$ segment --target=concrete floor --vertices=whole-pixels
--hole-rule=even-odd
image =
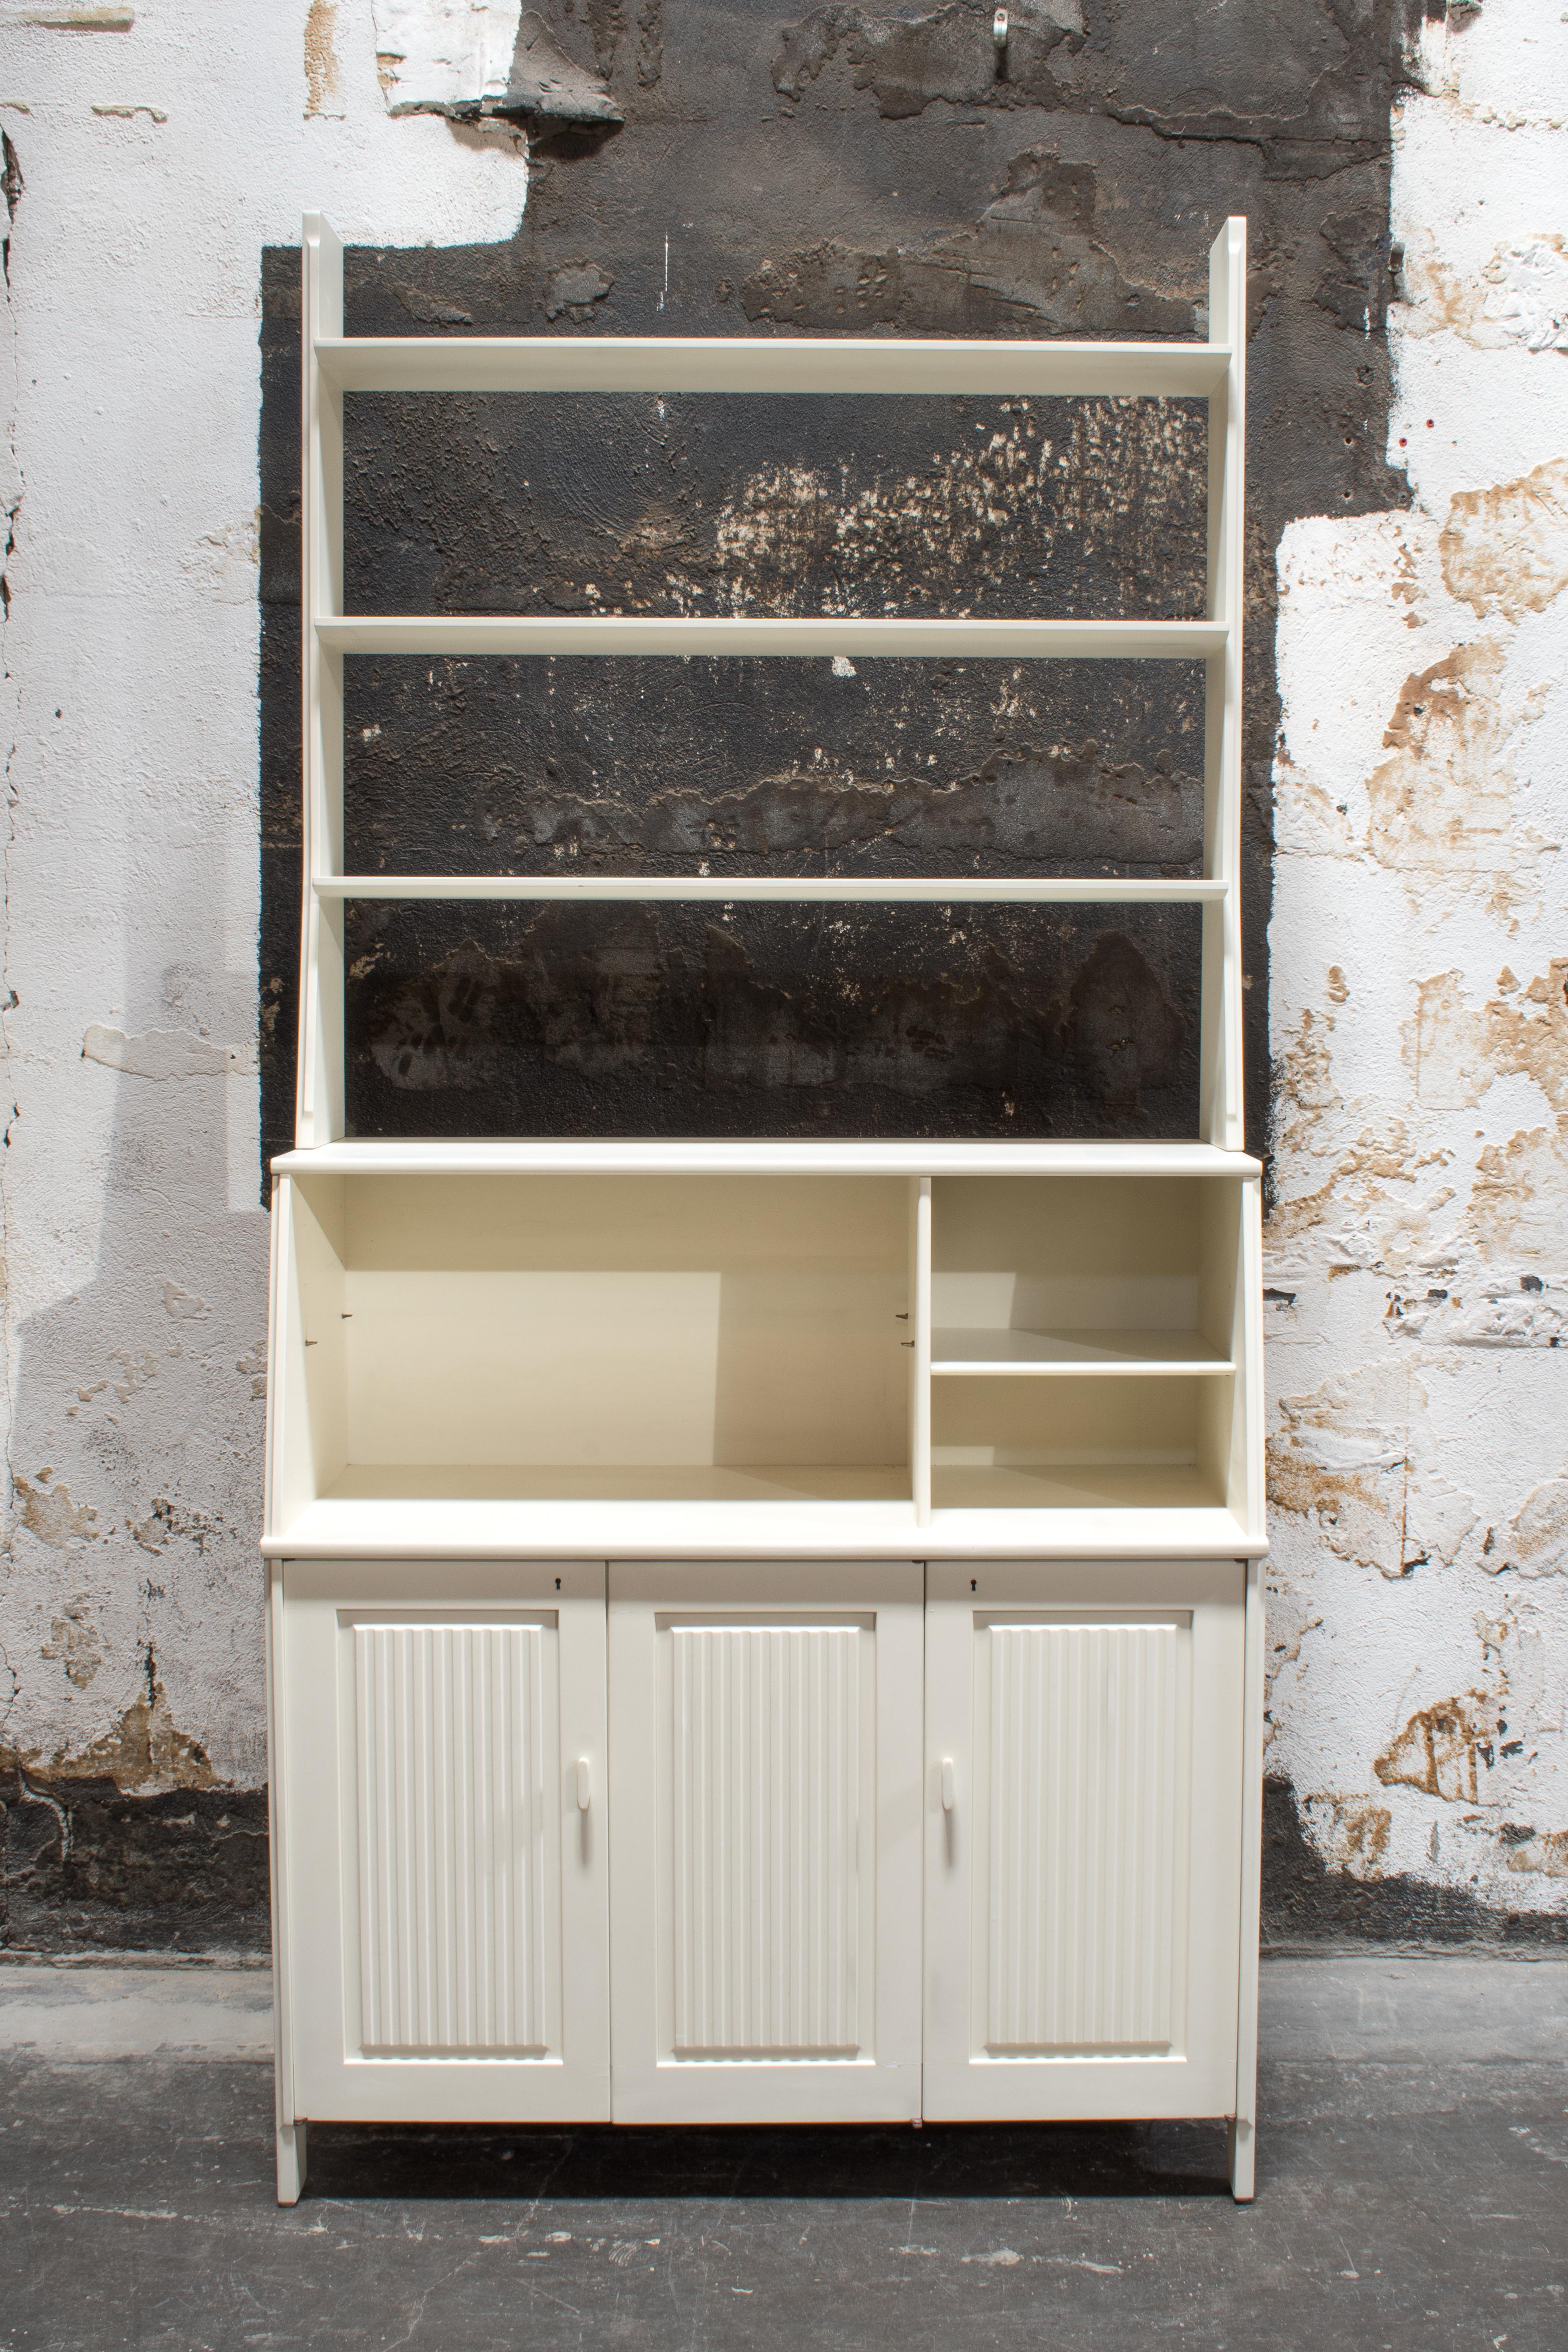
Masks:
[[[240,2352],[240,2347],[638,2347],[638,2352],[890,2347],[918,2352],[1023,2347],[1121,2352],[1151,2339],[1186,2341],[1212,2352],[1565,2352],[1568,2332],[1568,1960],[1288,1958],[1266,1964],[1258,2202],[1237,2210],[1223,2184],[1223,2130],[1204,2126],[694,2131],[321,2129],[312,2134],[310,2187],[292,2212],[272,2202],[267,1976],[248,1970],[4,1967],[0,1971],[0,2341],[5,2352]]]

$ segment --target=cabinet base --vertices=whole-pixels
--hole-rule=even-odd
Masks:
[[[1253,2201],[1255,2194],[1255,2127],[1250,2120],[1238,2117],[1229,2123],[1227,2134],[1227,2155],[1234,2201],[1240,2202]]]
[[[289,2124],[279,2124],[277,2129],[277,2199],[280,2205],[290,2206],[298,2202],[305,2183],[308,2162],[308,2125],[303,2120]]]

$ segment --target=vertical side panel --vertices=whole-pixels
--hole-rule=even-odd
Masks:
[[[981,1925],[989,1943],[984,2044],[994,2056],[1037,2051],[1165,2051],[1183,2040],[1182,1927],[1174,1889],[1180,1846],[1177,1685],[1179,1631],[1173,1624],[992,1625],[988,1634],[990,1703],[988,1905]]]
[[[1245,1640],[1241,1772],[1240,1899],[1237,2085],[1231,2138],[1233,2193],[1238,2201],[1248,2201],[1254,2194],[1260,1903],[1264,1706],[1266,1671],[1266,1612],[1262,1562],[1251,1559],[1246,1565]]]
[[[315,619],[342,612],[342,394],[323,378],[314,355],[317,338],[342,336],[343,320],[342,247],[321,215],[306,215],[302,240],[301,532],[303,889],[296,1142],[304,1149],[338,1139],[344,1131],[343,1088],[342,913],[341,905],[320,906],[311,884],[316,877],[342,872],[342,656],[319,646]]]
[[[1209,398],[1208,617],[1227,628],[1226,648],[1205,665],[1205,876],[1226,882],[1226,898],[1205,908],[1199,1121],[1205,1139],[1226,1149],[1242,1150],[1239,859],[1246,398],[1247,219],[1237,215],[1227,221],[1210,253],[1210,338],[1231,346],[1226,385]]]
[[[931,1507],[931,1318],[933,1205],[931,1178],[912,1179],[912,1218],[909,1334],[912,1346],[910,1357],[910,1472],[917,1525],[929,1526]]]
[[[550,1838],[555,1776],[547,1766],[546,1651],[554,1631],[542,1625],[376,1623],[353,1627],[362,2049],[366,2056],[544,2053],[560,2000],[552,1962],[560,1931],[551,1894]]]
[[[858,1627],[676,1626],[670,1630],[672,1718],[672,1906],[674,1925],[674,2051],[678,2056],[850,2056],[859,2047],[860,1631]]]

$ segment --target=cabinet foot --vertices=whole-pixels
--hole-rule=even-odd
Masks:
[[[1250,2119],[1236,2118],[1229,2123],[1227,2136],[1227,2155],[1233,2198],[1237,2202],[1251,2201],[1255,2195],[1255,2128]]]
[[[289,2124],[279,2124],[277,2130],[277,2195],[279,2205],[293,2205],[298,2201],[305,2183],[308,2160],[308,2126],[303,2120]]]

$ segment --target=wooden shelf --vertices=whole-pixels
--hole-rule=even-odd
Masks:
[[[1137,1330],[1040,1330],[949,1328],[931,1331],[932,1376],[1094,1375],[1223,1375],[1235,1371],[1234,1361],[1195,1331]]]
[[[1126,1515],[1143,1514],[1164,1528],[1186,1512],[1224,1512],[1225,1499],[1215,1481],[1190,1465],[1126,1464],[1045,1465],[948,1465],[937,1460],[931,1471],[933,1517],[945,1508],[993,1511],[1000,1508],[1038,1513],[1114,1510]]]
[[[1206,397],[1225,387],[1233,354],[1229,344],[1047,341],[756,337],[693,338],[468,337],[359,338],[317,335],[311,348],[322,383],[338,390],[415,392],[570,392],[739,394],[754,396],[818,394]]]
[[[521,1138],[504,1139],[349,1138],[275,1156],[273,1173],[289,1176],[605,1174],[834,1174],[927,1176],[1145,1178],[1198,1177],[1246,1181],[1261,1176],[1258,1160],[1199,1141],[887,1139],[847,1138]]]
[[[669,616],[473,614],[345,615],[317,614],[313,635],[323,652],[416,656],[732,656],[1042,659],[1200,659],[1226,651],[1233,633],[1222,623],[1188,620],[1117,620],[841,617]]]
[[[1223,883],[1184,877],[893,877],[675,875],[330,875],[314,877],[311,889],[321,901],[706,902],[711,904],[774,903],[1068,905],[1216,904],[1226,896]]]
[[[337,1501],[699,1503],[910,1503],[909,1470],[886,1465],[351,1465],[329,1487],[323,1500]]]
[[[942,1471],[942,1504],[922,1526],[908,1501],[634,1501],[351,1496],[334,1492],[312,1502],[262,1540],[263,1554],[275,1559],[409,1560],[444,1564],[485,1559],[708,1559],[720,1561],[1069,1558],[1076,1560],[1238,1559],[1264,1554],[1267,1538],[1213,1499],[1158,1501],[1203,1492],[1195,1478],[1166,1472],[1147,1483],[1148,1503],[1111,1498],[1115,1483],[1094,1473],[1019,1474]]]

